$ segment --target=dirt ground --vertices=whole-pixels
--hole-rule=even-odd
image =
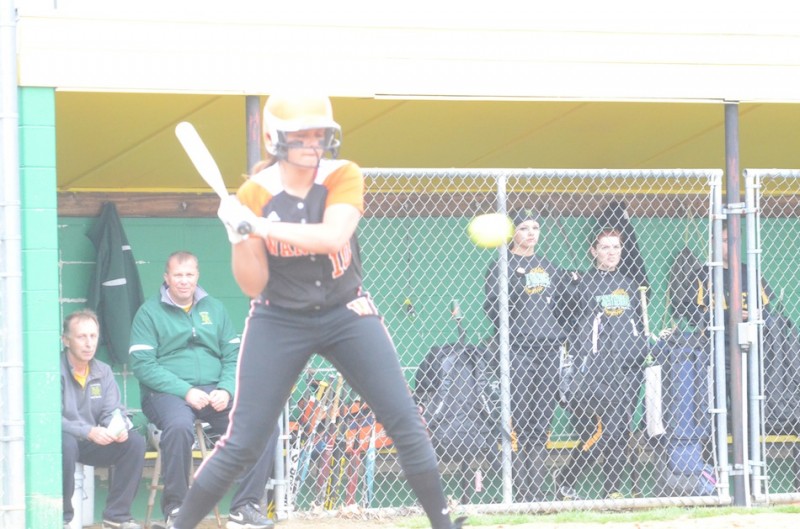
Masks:
[[[571,523],[544,521],[537,522],[534,515],[531,523],[517,524],[475,525],[468,522],[464,529],[788,529],[800,526],[800,513],[766,513],[748,514],[744,513],[697,518],[686,516],[663,521],[629,522],[589,522]],[[310,519],[296,518],[280,522],[276,529],[408,529],[391,520],[383,521],[357,520],[339,517],[327,517]],[[215,520],[211,518],[204,521],[197,529],[219,529]],[[88,529],[102,529],[102,525],[88,526]],[[223,515],[222,521],[224,529],[226,519]]]
[[[733,514],[713,517],[697,518],[684,517],[666,521],[591,523],[561,523],[547,522],[507,525],[503,524],[487,526],[467,525],[467,529],[789,529],[793,527],[800,527],[800,514],[772,513],[760,514]],[[277,529],[395,529],[399,526],[391,522],[366,521],[337,518],[325,518],[323,519],[291,519],[278,524]],[[198,529],[217,529],[214,519],[205,521]]]

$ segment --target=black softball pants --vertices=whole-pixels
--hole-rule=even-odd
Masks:
[[[318,312],[299,312],[253,302],[246,324],[238,363],[237,386],[229,427],[210,458],[200,468],[175,525],[181,529],[194,528],[225,493],[239,473],[253,465],[263,451],[295,383],[312,356],[318,354],[329,360],[349,384],[366,401],[393,440],[404,474],[430,517],[431,513],[426,501],[441,496],[442,505],[435,507],[449,523],[437,462],[430,440],[401,369],[395,348],[381,319],[366,295],[351,303],[353,308],[342,306]]]
[[[518,449],[513,458],[514,494],[514,502],[531,502],[544,501],[543,485],[546,477],[547,469],[546,461],[548,456],[546,445],[555,407],[558,387],[558,369],[560,345],[549,345],[527,354],[516,354],[512,356],[510,370],[510,390],[512,422],[518,441]]]

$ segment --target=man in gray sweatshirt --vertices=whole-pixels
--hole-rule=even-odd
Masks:
[[[64,350],[61,361],[63,509],[65,529],[75,513],[71,501],[74,491],[74,476],[76,463],[115,468],[103,514],[103,529],[142,529],[131,517],[131,506],[139,486],[144,464],[145,442],[143,437],[131,429],[121,402],[119,389],[109,366],[95,358],[99,335],[99,326],[96,314],[90,310],[80,310],[69,315],[64,321],[62,339]]]

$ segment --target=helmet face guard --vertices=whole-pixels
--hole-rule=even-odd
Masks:
[[[269,133],[274,142],[267,147],[268,152],[277,159],[282,160],[287,160],[289,149],[298,148],[308,148],[301,141],[290,142],[287,137],[289,132],[295,131],[276,129]],[[310,129],[323,128],[325,135],[318,147],[324,151],[322,157],[337,158],[341,142],[341,132],[337,125],[336,127],[310,127]]]
[[[271,155],[280,160],[287,160],[289,150],[293,148],[305,148],[309,147],[299,142],[290,142],[287,137],[288,133],[309,130],[320,129],[324,131],[324,136],[318,147],[323,150],[322,157],[336,158],[341,144],[341,128],[333,119],[332,107],[329,98],[324,96],[315,96],[293,95],[289,96],[271,95],[264,106],[264,131],[269,134],[271,142],[267,144],[267,150]]]

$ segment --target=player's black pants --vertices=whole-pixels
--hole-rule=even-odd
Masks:
[[[352,310],[344,306],[320,312],[297,312],[254,302],[247,320],[239,358],[237,386],[229,429],[208,461],[203,464],[180,512],[176,527],[182,529],[193,528],[222,496],[241,471],[254,463],[262,452],[297,379],[314,353],[322,355],[336,367],[353,389],[364,398],[393,441],[407,479],[430,516],[426,502],[441,495],[442,503],[438,510],[446,509],[436,458],[428,435],[401,370],[395,349],[383,323],[367,297],[362,297]],[[373,313],[358,315],[355,310]]]
[[[628,469],[628,443],[630,436],[630,422],[642,380],[640,372],[630,374],[608,373],[589,382],[585,394],[575,401],[571,402],[568,408],[572,415],[571,422],[574,430],[580,437],[580,442],[577,448],[573,449],[570,458],[560,470],[557,480],[559,485],[568,485],[574,487],[580,474],[591,466],[601,457],[604,476],[603,492],[607,495],[621,490],[624,474]]]
[[[105,508],[103,512],[103,519],[111,521],[127,521],[131,519],[131,507],[139,487],[144,465],[145,439],[135,431],[129,431],[127,441],[120,443],[115,442],[107,445],[100,445],[87,440],[80,440],[66,432],[62,432],[63,522],[70,522],[74,515],[74,507],[71,502],[74,491],[74,478],[76,463],[102,467],[114,467],[114,477],[111,481]],[[92,475],[87,479],[95,479]]]
[[[510,391],[512,422],[518,441],[518,448],[513,458],[514,498],[516,502],[527,502],[544,501],[542,487],[547,471],[546,459],[547,455],[546,443],[556,401],[556,394],[558,387],[558,368],[560,345],[548,345],[533,350],[529,348],[523,353],[518,349],[512,354],[510,368]]]
[[[166,517],[174,509],[180,507],[189,487],[189,476],[193,469],[192,456],[192,446],[195,440],[194,420],[199,419],[210,424],[213,434],[221,434],[226,431],[229,421],[230,404],[226,410],[217,411],[210,405],[198,410],[191,407],[184,399],[171,394],[143,390],[142,408],[149,421],[153,423],[161,430],[159,446],[162,456],[162,478],[164,486],[161,502],[162,511]],[[260,504],[265,492],[266,484],[272,471],[276,451],[277,431],[271,441],[255,463],[249,465],[231,502],[231,510],[251,503]],[[198,387],[207,393],[217,388],[214,384]]]

